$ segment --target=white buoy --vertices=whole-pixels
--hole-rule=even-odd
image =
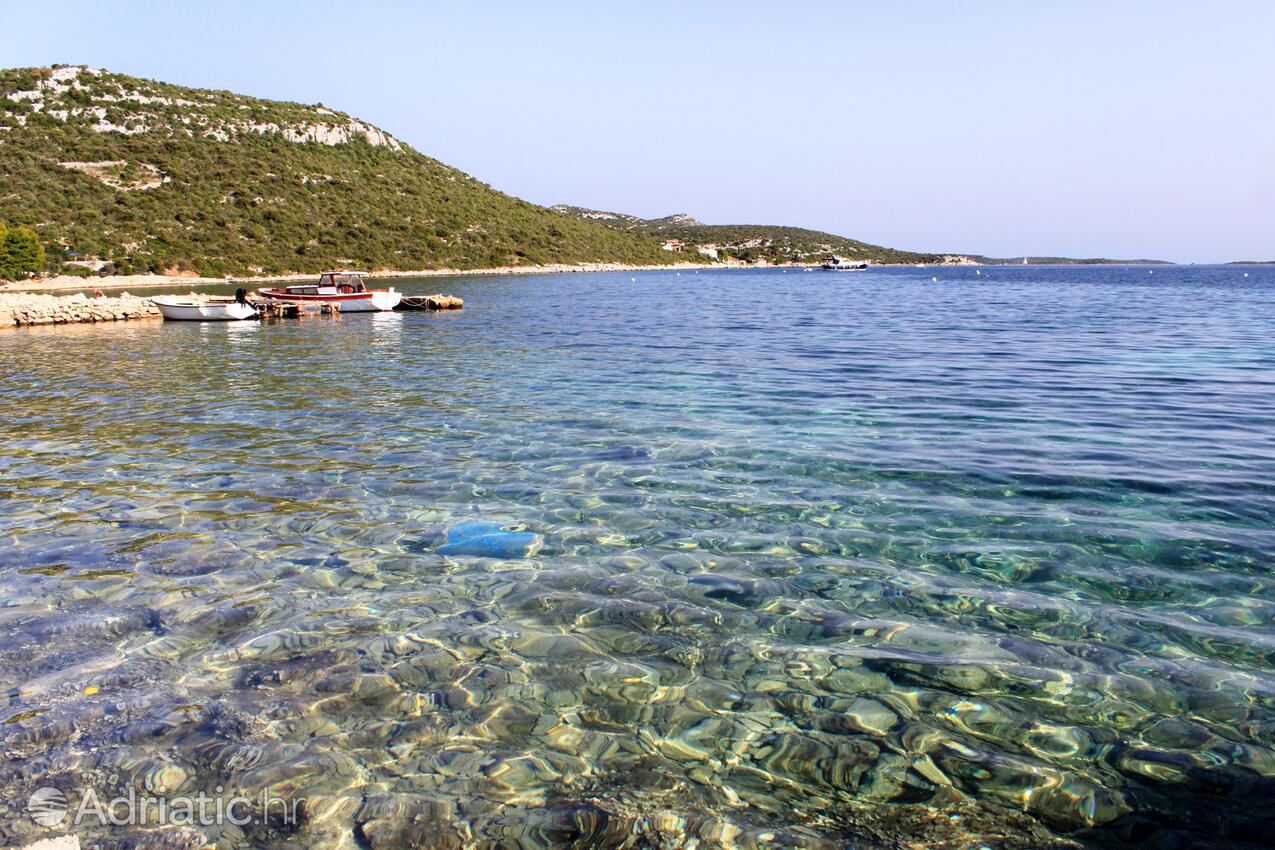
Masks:
[[[1248,278],[1249,276],[1250,275],[1246,272],[1243,274],[1244,278]]]
[[[981,276],[981,270],[976,270],[976,276]]]
[[[938,282],[938,278],[935,276],[931,278],[933,282]]]

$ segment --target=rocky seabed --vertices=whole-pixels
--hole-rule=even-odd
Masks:
[[[0,326],[37,325],[117,321],[160,317],[160,312],[150,300],[124,293],[116,297],[89,297],[81,293],[68,296],[57,296],[35,293],[0,293]]]

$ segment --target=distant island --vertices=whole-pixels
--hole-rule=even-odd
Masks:
[[[667,265],[674,263],[811,264],[832,253],[882,264],[990,264],[1019,262],[970,254],[906,251],[803,228],[768,225],[709,225],[684,214],[654,219],[563,205],[548,209],[510,196],[421,153],[375,126],[329,107],[258,99],[223,91],[190,88],[78,66],[0,70],[0,278],[59,275],[279,276],[353,265],[378,272]],[[1145,263],[1154,261],[1050,258],[1030,258],[1036,263]]]
[[[905,251],[867,243],[824,232],[792,227],[765,225],[706,225],[687,214],[677,214],[655,219],[644,219],[626,214],[564,205],[549,208],[568,218],[598,222],[620,231],[657,237],[666,251],[699,254],[715,260],[735,259],[745,262],[763,261],[774,264],[815,262],[831,253],[881,263],[931,264],[956,261],[959,256]]]
[[[1175,265],[1172,261],[1153,259],[1074,258],[1060,257],[1038,257],[1034,256],[1003,258],[995,258],[979,255],[972,255],[978,263],[988,265],[1014,265],[1021,264],[1026,260],[1027,264],[1038,265]]]
[[[549,208],[565,216],[582,220],[600,222],[618,230],[657,236],[666,251],[698,253],[714,260],[734,259],[749,263],[762,262],[770,264],[809,264],[833,254],[880,264],[1001,265],[1020,264],[1025,258],[1032,264],[1172,264],[1167,261],[1146,259],[1039,257],[994,258],[982,255],[956,252],[936,253],[915,252],[880,246],[821,231],[777,225],[707,225],[684,213],[652,219],[644,219],[628,214],[561,204]]]

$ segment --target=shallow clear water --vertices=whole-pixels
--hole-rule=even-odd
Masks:
[[[33,788],[187,795],[222,787],[304,800],[300,825],[210,826],[198,837],[229,847],[563,846],[889,846],[898,839],[948,846],[1046,846],[1057,836],[1096,846],[1149,839],[1158,848],[1270,843],[1275,768],[1275,268],[892,270],[837,275],[776,270],[394,281],[407,291],[449,291],[467,299],[463,315],[398,314],[228,326],[168,323],[38,328],[0,333],[0,584],[2,588],[0,844],[47,835],[21,811]],[[507,560],[435,553],[447,529],[477,520],[541,536],[535,555]]]

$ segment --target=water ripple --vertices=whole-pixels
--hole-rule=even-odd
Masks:
[[[950,269],[936,285],[924,269],[833,276],[765,271],[455,280],[468,306],[462,317],[399,315],[228,327],[168,324],[40,328],[0,334],[5,442],[0,445],[0,623],[3,844],[39,836],[16,804],[41,785],[188,794],[223,786],[307,800],[300,827],[212,828],[199,839],[224,847],[579,846],[1064,846],[1268,846],[1275,758],[1275,272],[1219,268],[1139,269]],[[439,555],[448,529],[475,520],[538,536],[544,546],[528,559]]]

